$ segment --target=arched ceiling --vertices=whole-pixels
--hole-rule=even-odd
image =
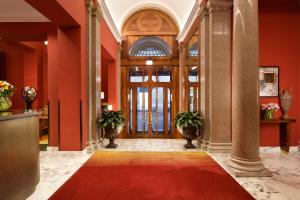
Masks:
[[[177,24],[181,32],[197,0],[104,0],[106,5],[115,24],[120,32],[123,24],[128,17],[135,12],[144,8],[155,8],[163,10],[171,16]]]

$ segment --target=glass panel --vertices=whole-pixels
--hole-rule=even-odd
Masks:
[[[130,93],[128,94],[130,109],[130,116],[129,114],[130,120],[129,129],[128,133],[130,134],[131,131],[133,126],[132,125],[133,121],[132,123],[133,108],[132,98],[133,100],[132,94],[133,90],[131,89],[130,88]]]
[[[155,134],[155,132],[163,132],[164,130],[164,88],[162,87],[157,87],[152,89],[152,124],[153,134]]]
[[[148,57],[151,56],[149,57],[154,56],[167,56],[166,53],[161,50],[154,47],[146,47],[146,48],[138,50],[132,55],[135,56],[146,56]]]
[[[137,90],[137,132],[147,132],[148,130],[148,88],[144,87],[138,87]]]
[[[189,111],[192,112],[194,111],[194,88],[192,87],[190,87],[189,103]]]
[[[196,106],[198,112],[200,109],[199,104],[200,106],[199,92],[199,87],[197,87],[196,90],[196,99],[197,105]]]
[[[172,95],[170,90],[168,87],[168,130],[172,129],[171,128],[171,97],[172,99],[171,95]]]
[[[198,45],[196,41],[191,47],[189,51],[190,56],[193,57],[194,57],[198,56],[198,52],[199,54],[198,49]]]
[[[189,73],[189,78],[188,76],[189,82],[199,82],[199,71],[198,66],[194,66],[190,68]]]
[[[130,82],[147,82],[148,80],[148,73],[147,71],[137,67],[130,69],[129,74]]]
[[[158,68],[152,72],[152,80],[155,82],[171,82],[171,69],[170,71],[169,67],[160,67]]]

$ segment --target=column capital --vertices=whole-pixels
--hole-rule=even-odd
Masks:
[[[216,12],[232,12],[233,8],[233,0],[208,0],[206,4],[207,8],[209,11],[209,13]]]
[[[198,15],[200,18],[201,21],[204,17],[209,16],[209,10],[206,4],[202,4],[201,3],[200,8]]]
[[[100,19],[103,14],[99,5],[97,4],[95,5],[93,5],[91,9],[92,12],[91,13],[92,17],[95,17],[100,20]]]
[[[91,9],[93,6],[93,0],[85,0],[86,11],[87,13],[91,13],[92,12]]]

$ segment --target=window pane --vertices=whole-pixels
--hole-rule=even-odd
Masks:
[[[152,80],[155,82],[171,82],[171,70],[167,67],[161,67],[159,68],[158,68],[154,71],[152,73]]]
[[[192,87],[190,87],[189,103],[189,111],[192,112],[194,111],[194,88]]]
[[[148,115],[148,88],[144,87],[138,87],[137,90],[137,131],[140,132],[147,132],[148,130],[148,119],[147,121]]]
[[[152,128],[154,133],[152,134],[155,134],[155,132],[163,132],[164,130],[164,88],[162,87],[157,87],[152,89]]]
[[[189,82],[199,82],[199,71],[198,66],[194,66],[190,68],[189,73],[189,78],[188,76]]]
[[[147,71],[137,67],[130,69],[129,74],[130,82],[147,82],[148,80],[148,73]]]

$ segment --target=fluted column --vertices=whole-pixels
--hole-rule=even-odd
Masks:
[[[207,147],[209,139],[210,128],[211,124],[210,125],[209,106],[209,14],[207,6],[203,3],[200,8],[200,14],[199,12],[200,22],[200,26],[199,24],[200,30],[200,71],[201,69],[200,76],[200,87],[201,87],[200,91],[201,95],[200,94],[201,101],[200,99],[201,104],[200,109],[201,107],[201,112],[204,117],[205,121],[205,126],[203,131],[200,136],[200,145],[202,150],[207,150]]]
[[[88,136],[88,151],[94,151],[95,145],[98,141],[98,136],[97,131],[96,120],[99,115],[101,111],[101,58],[100,27],[100,22],[101,12],[100,8],[98,4],[91,0],[86,0],[87,14],[87,30],[88,40],[87,38],[88,44],[88,95],[89,99]]]
[[[234,0],[234,7],[233,20],[234,24],[233,29],[233,58],[232,81],[232,148],[231,160],[228,163],[230,167],[228,168],[237,176],[270,176],[272,173],[265,168],[259,156],[259,110],[258,87],[258,64],[259,58],[258,21],[258,0]]]

